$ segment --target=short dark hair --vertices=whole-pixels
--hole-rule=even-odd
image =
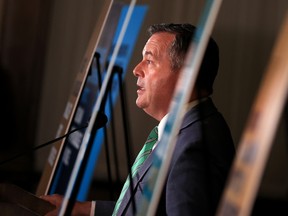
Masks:
[[[156,33],[161,32],[166,32],[170,33],[175,34],[175,39],[172,43],[170,49],[170,58],[172,70],[176,70],[180,69],[183,65],[185,60],[185,57],[192,39],[196,31],[196,27],[190,24],[185,23],[185,24],[164,23],[152,25],[148,28],[148,32],[150,36]],[[217,44],[214,39],[210,37],[203,60],[201,65],[196,83],[196,87],[199,89],[203,89],[208,91],[209,93],[213,93],[213,84],[218,71],[219,63],[219,49]]]

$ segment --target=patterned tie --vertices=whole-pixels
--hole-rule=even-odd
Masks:
[[[136,158],[133,165],[131,170],[132,174],[132,178],[134,177],[139,169],[151,152],[154,145],[157,142],[158,138],[158,126],[157,126],[153,128],[148,137],[143,147]],[[128,176],[123,187],[119,197],[117,201],[114,209],[113,216],[116,216],[118,210],[122,200],[126,192],[129,187],[130,182],[129,180],[129,176]]]

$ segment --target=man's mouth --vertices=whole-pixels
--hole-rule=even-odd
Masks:
[[[144,91],[144,87],[137,85],[137,93],[139,94]]]

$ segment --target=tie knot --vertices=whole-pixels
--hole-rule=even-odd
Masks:
[[[142,149],[142,151],[146,151],[145,152],[149,151],[149,154],[152,149],[154,145],[158,140],[158,126],[157,126],[153,128],[148,136],[146,141]]]
[[[158,126],[155,126],[151,131],[146,142],[147,142],[152,139],[153,140],[157,139],[156,140],[157,142],[158,138]]]

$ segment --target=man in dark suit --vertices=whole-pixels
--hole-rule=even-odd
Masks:
[[[218,70],[219,54],[216,42],[211,38],[208,44],[195,86],[191,95],[178,136],[170,167],[158,207],[157,215],[214,215],[216,211],[234,156],[235,150],[229,129],[223,117],[217,110],[212,101],[213,85]],[[136,104],[148,114],[160,122],[158,126],[158,139],[160,139],[167,119],[170,105],[178,78],[181,71],[189,45],[196,28],[188,24],[160,24],[149,27],[150,38],[145,45],[142,53],[143,58],[133,71],[137,79],[138,86]],[[73,213],[83,210],[88,214],[95,211],[95,215],[134,215],[132,204],[134,199],[137,208],[143,194],[143,186],[147,180],[152,161],[153,149],[151,153],[143,163],[136,173],[133,179],[133,195],[128,189],[115,207],[115,202],[100,201],[92,202],[76,203]],[[58,196],[49,196],[45,199],[59,206],[62,198]],[[157,149],[157,142],[153,147]]]

